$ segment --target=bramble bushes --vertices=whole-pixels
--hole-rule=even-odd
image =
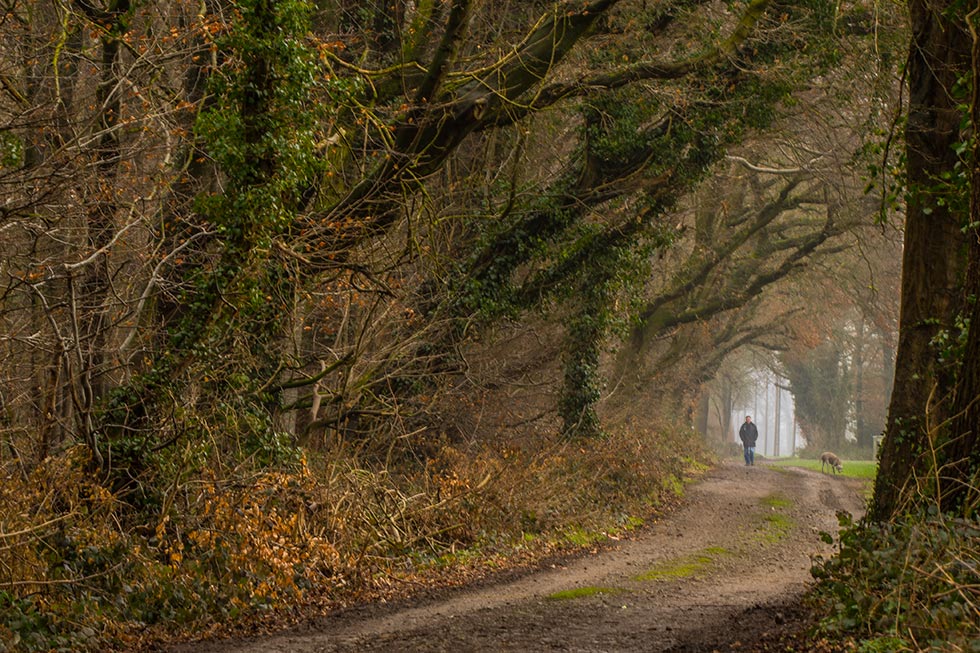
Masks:
[[[87,450],[78,446],[63,457],[50,459],[28,479],[7,478],[0,501],[5,516],[0,554],[0,650],[84,650],[111,641],[126,648],[134,632],[159,624],[171,630],[226,620],[278,602],[296,601],[305,588],[333,583],[341,568],[338,553],[326,536],[328,529],[308,516],[321,487],[304,464],[288,470],[229,474],[224,479],[193,478],[174,488],[169,505],[162,514],[150,515],[123,504],[87,473]]]
[[[673,481],[698,470],[697,460],[707,456],[698,438],[687,430],[665,428],[654,434],[627,427],[598,438],[575,441],[557,438],[552,447],[535,451],[518,450],[507,452],[510,462],[493,488],[495,494],[487,498],[498,503],[502,521],[510,532],[535,536],[563,531],[571,526],[594,532],[633,525],[636,517],[646,515],[666,497],[672,495]]]
[[[819,612],[827,615],[822,624],[823,629],[836,633],[854,633],[864,641],[861,650],[916,651],[980,651],[980,521],[942,516],[933,511],[885,524],[854,524],[848,515],[841,515],[840,555],[814,566],[813,573],[819,580],[815,598]]]
[[[258,615],[285,611],[309,600],[325,606],[390,591],[393,577],[424,581],[449,566],[477,570],[499,565],[502,557],[542,555],[563,547],[587,545],[606,534],[634,527],[669,490],[671,481],[697,467],[689,457],[695,439],[680,431],[651,434],[626,431],[574,445],[555,433],[550,445],[498,448],[499,444],[465,452],[444,443],[424,464],[370,468],[348,451],[261,470],[242,461],[230,468],[201,452],[192,472],[173,475],[159,505],[137,508],[105,489],[90,472],[89,449],[80,445],[40,465],[29,478],[8,475],[0,485],[0,651],[134,649],[145,639],[157,639]]]

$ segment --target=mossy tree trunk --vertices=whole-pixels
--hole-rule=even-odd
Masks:
[[[977,135],[980,128],[980,40],[975,24],[971,32],[972,38],[972,63],[973,85],[971,103],[971,120],[973,131],[972,167],[970,177],[969,267],[963,294],[967,298],[969,323],[963,350],[962,363],[953,403],[952,418],[945,451],[948,468],[940,475],[939,502],[942,509],[957,512],[968,517],[976,517],[980,512],[980,162],[980,139]]]
[[[951,1],[914,0],[909,4],[912,33],[907,69],[909,104],[906,137],[908,199],[906,212],[900,321],[895,380],[870,517],[882,521],[901,511],[917,477],[928,471],[938,429],[950,414],[948,401],[953,381],[952,369],[942,364],[935,343],[938,335],[954,331],[956,318],[962,308],[961,288],[967,259],[961,214],[956,210],[956,189],[947,180],[955,174],[959,158],[955,146],[964,139],[961,129],[964,117],[956,88],[970,67],[970,40],[965,30],[962,7]]]

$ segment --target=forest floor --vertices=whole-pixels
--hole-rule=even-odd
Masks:
[[[831,555],[833,547],[820,541],[821,530],[837,536],[837,510],[845,510],[856,516],[863,512],[865,481],[806,470],[726,462],[687,487],[681,505],[620,541],[609,541],[582,555],[549,562],[544,568],[502,575],[475,586],[424,592],[408,601],[371,604],[345,610],[306,623],[281,634],[259,638],[190,643],[168,649],[174,653],[283,653],[396,652],[559,651],[579,652],[836,651],[838,644],[802,641],[799,634],[812,617],[799,601],[810,583],[811,555]]]

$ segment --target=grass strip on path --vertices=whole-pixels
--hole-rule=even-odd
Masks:
[[[548,600],[571,600],[590,597],[598,595],[610,595],[626,593],[628,591],[622,588],[588,586],[556,592],[547,596]]]
[[[872,480],[877,476],[877,462],[868,460],[842,460],[843,476]],[[787,458],[773,459],[768,463],[776,467],[799,467],[816,471],[821,471],[821,461],[817,459],[809,459],[793,457]],[[824,469],[828,474],[832,473],[826,465]]]
[[[719,557],[730,555],[731,552],[723,547],[708,547],[698,552],[677,558],[663,561],[633,579],[641,582],[656,581],[662,581],[692,577],[708,570]]]

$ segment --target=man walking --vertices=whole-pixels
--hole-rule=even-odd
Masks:
[[[746,416],[744,422],[739,431],[739,437],[742,442],[745,462],[746,466],[754,465],[754,451],[758,435],[758,431],[756,426],[752,421],[751,416]]]

